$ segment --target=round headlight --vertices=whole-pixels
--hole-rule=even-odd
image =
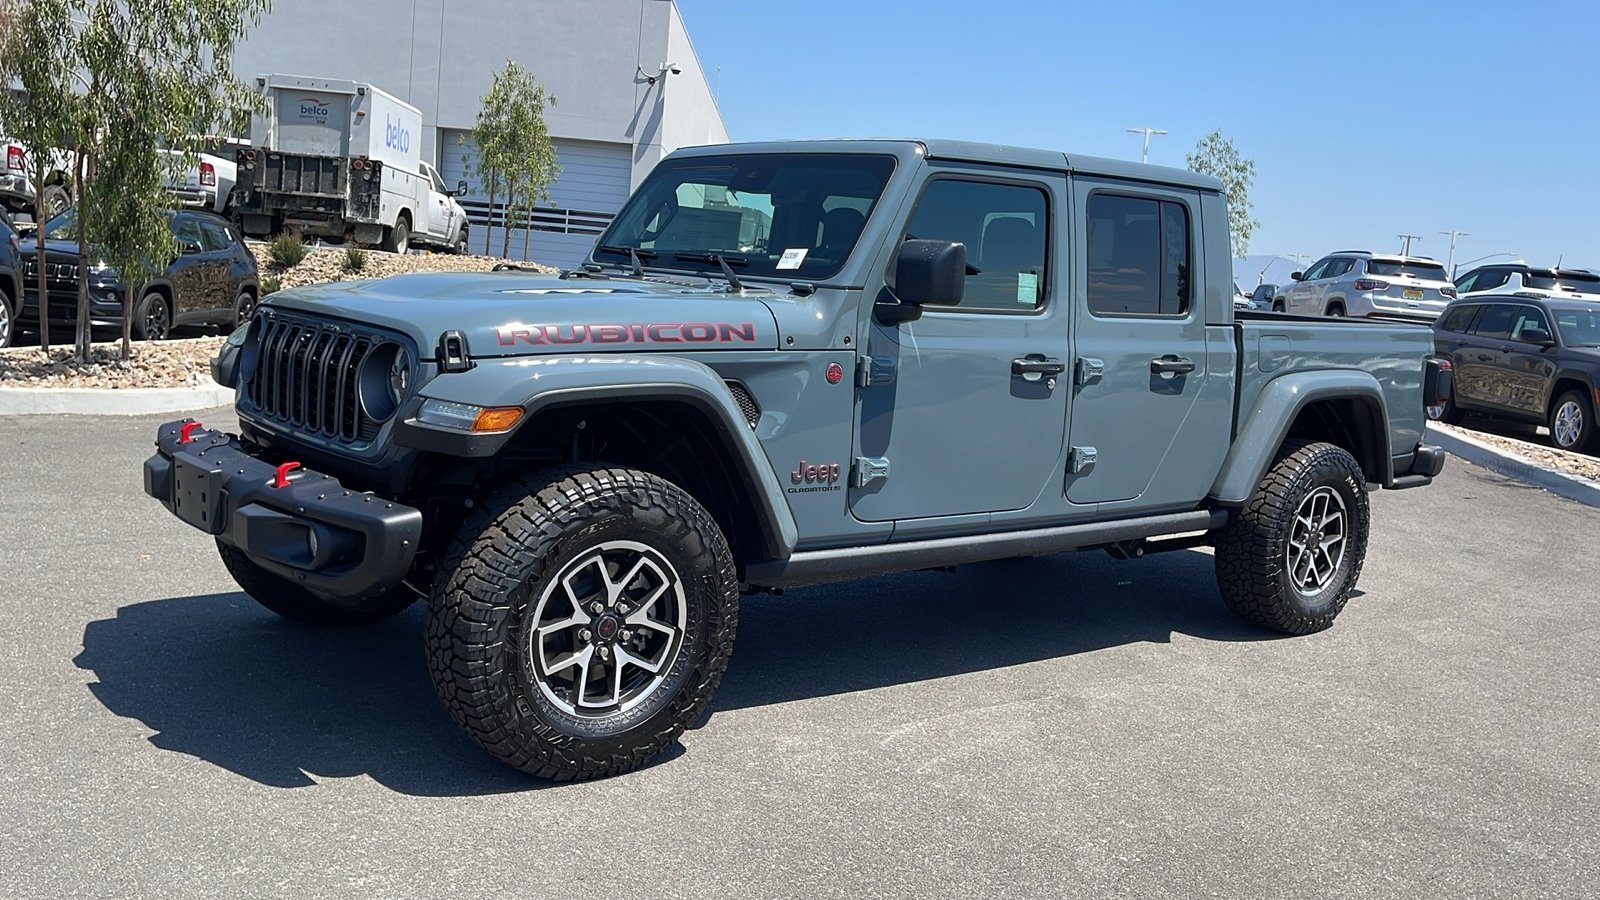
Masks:
[[[363,411],[370,419],[382,422],[393,416],[411,385],[412,362],[408,351],[398,343],[384,342],[368,354],[359,371],[359,395]]]

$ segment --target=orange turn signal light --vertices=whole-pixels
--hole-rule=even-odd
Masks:
[[[519,407],[499,407],[495,408],[486,408],[480,411],[475,418],[471,428],[472,432],[494,432],[503,431],[513,426],[523,416],[523,409]]]

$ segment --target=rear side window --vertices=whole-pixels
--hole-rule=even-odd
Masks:
[[[1349,272],[1354,266],[1354,260],[1347,258],[1339,258],[1330,261],[1328,269],[1324,272],[1322,277],[1327,278],[1333,278],[1341,276]]]
[[[1407,276],[1427,280],[1449,282],[1444,267],[1436,263],[1404,262],[1369,260],[1367,268],[1370,275],[1394,277]]]
[[[1491,305],[1486,308],[1473,330],[1474,335],[1489,338],[1509,338],[1515,315],[1519,308],[1509,305]]]
[[[1478,305],[1469,305],[1459,307],[1449,312],[1441,321],[1439,326],[1441,330],[1454,333],[1466,333],[1474,318],[1482,307]]]
[[[221,225],[207,221],[201,220],[198,224],[204,239],[202,246],[207,251],[221,251],[229,249],[233,243],[228,229]]]
[[[918,201],[916,210],[907,226],[906,238],[955,241],[966,245],[968,269],[960,310],[1033,310],[1040,306],[1045,295],[1048,221],[1046,192],[1036,187],[945,178],[929,182]],[[822,241],[829,240],[825,223]]]
[[[1093,314],[1109,316],[1179,316],[1187,313],[1192,299],[1192,243],[1187,206],[1173,201],[1095,193],[1088,200],[1088,307]]]

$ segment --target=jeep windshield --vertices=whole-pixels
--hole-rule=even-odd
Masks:
[[[822,280],[837,274],[851,253],[894,168],[894,157],[873,155],[755,154],[734,156],[696,157],[664,161],[653,171],[596,245],[595,260],[630,266],[630,249],[650,268],[677,268],[721,274],[723,261],[738,268],[740,277],[772,277],[790,280]]]

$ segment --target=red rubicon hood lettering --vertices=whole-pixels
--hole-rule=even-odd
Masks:
[[[520,345],[559,345],[649,343],[755,343],[757,339],[756,325],[752,322],[734,323],[691,322],[687,323],[614,324],[509,325],[496,328],[497,341],[502,348]]]

